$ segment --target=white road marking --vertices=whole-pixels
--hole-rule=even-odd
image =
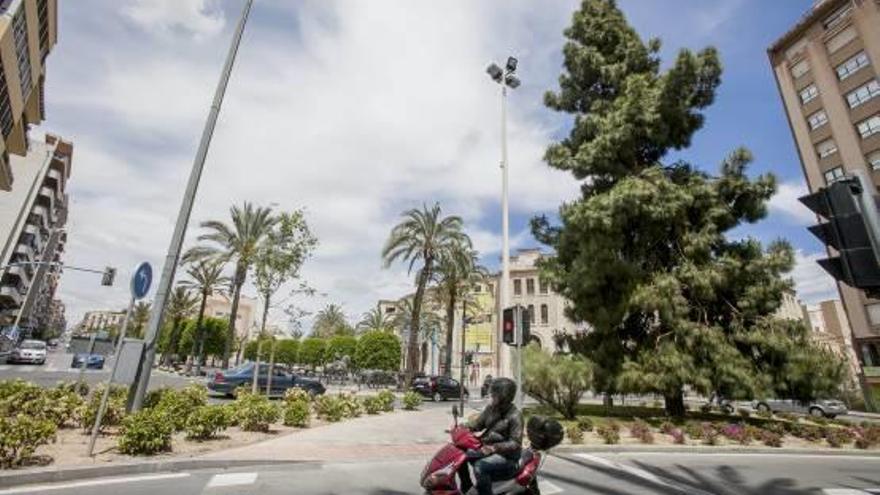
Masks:
[[[693,453],[681,452],[675,452],[676,455],[682,455],[700,458],[705,457],[762,457],[785,458],[810,459],[821,459],[826,460],[830,457],[849,460],[853,459],[862,460],[870,460],[880,462],[880,456],[847,455],[823,454],[777,453],[752,453],[728,452],[724,453],[716,452],[697,452]],[[655,452],[633,452],[629,453],[625,452],[614,453],[614,455],[618,455],[623,458],[629,454],[640,457],[653,455],[662,456],[669,456],[670,452],[653,451]]]
[[[581,453],[577,453],[573,455],[609,468],[624,472],[662,486],[687,493],[706,495],[713,495],[707,492],[688,486],[683,486],[657,476],[645,470],[619,463],[597,456]]]
[[[243,485],[253,484],[256,480],[258,473],[254,472],[248,473],[236,473],[218,474],[213,476],[207,485],[208,488]]]
[[[562,493],[564,490],[558,486],[548,481],[544,481],[539,479],[538,484],[540,493],[547,495],[551,495],[555,494]]]
[[[846,488],[828,488],[822,490],[825,495],[870,495],[870,493],[862,490]]]
[[[127,477],[107,478],[74,482],[55,484],[32,485],[0,490],[0,495],[27,493],[33,493],[37,494],[49,491],[60,490],[83,487],[115,484],[124,483],[132,483],[177,478],[190,477],[190,473],[168,473],[166,474],[144,475]]]

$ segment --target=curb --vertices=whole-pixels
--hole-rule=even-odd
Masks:
[[[880,450],[834,449],[825,448],[821,449],[777,448],[748,447],[700,446],[672,447],[606,445],[584,446],[565,445],[556,447],[551,450],[551,455],[557,454],[580,453],[627,453],[690,454],[771,454],[817,456],[838,456],[875,457],[880,459]]]
[[[20,485],[61,482],[95,478],[141,474],[149,474],[163,472],[174,472],[203,469],[224,469],[241,467],[298,464],[305,464],[309,461],[271,460],[236,460],[192,459],[165,460],[144,462],[111,464],[96,466],[79,466],[64,468],[51,467],[5,472],[0,472],[0,488],[7,488]]]

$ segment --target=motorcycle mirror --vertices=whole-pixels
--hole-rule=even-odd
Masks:
[[[457,405],[453,405],[452,410],[452,414],[454,418],[456,418],[460,416],[459,410]]]

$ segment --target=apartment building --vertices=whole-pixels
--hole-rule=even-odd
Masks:
[[[126,312],[123,310],[96,310],[86,312],[82,320],[77,326],[77,334],[88,334],[112,328],[121,328]]]
[[[236,339],[240,340],[248,337],[256,325],[256,319],[257,303],[256,299],[242,295],[239,300],[235,326]],[[224,294],[214,294],[206,299],[205,315],[211,317],[228,320],[231,314],[232,298]]]
[[[802,308],[806,322],[811,330],[811,336],[815,342],[844,360],[847,366],[850,380],[854,383],[858,380],[859,366],[852,342],[852,332],[843,305],[840,300],[835,299],[821,302],[815,305],[806,305]]]
[[[12,157],[11,167],[18,177],[17,186],[11,191],[0,195],[0,268],[0,289],[0,325],[9,325],[18,321],[20,327],[39,331],[54,298],[63,268],[59,265],[65,249],[67,234],[64,229],[69,201],[67,187],[71,172],[73,153],[73,144],[49,133],[44,141],[31,143],[29,153],[24,157]]]
[[[46,72],[45,65],[46,58],[57,40],[57,0],[0,0],[0,191],[10,191],[17,178],[10,161],[10,155],[26,156],[28,152],[28,130],[31,125],[43,122],[45,114],[44,81]]]
[[[873,178],[875,185],[880,184],[880,63],[880,2],[876,0],[820,0],[788,31],[769,47],[768,54],[809,188],[814,191],[856,170],[864,170]],[[839,283],[840,294],[852,331],[852,339],[867,382],[880,398],[880,300],[869,299],[860,291]]]

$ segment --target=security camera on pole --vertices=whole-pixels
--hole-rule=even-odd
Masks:
[[[520,85],[520,81],[515,74],[518,63],[517,59],[509,56],[504,69],[493,63],[487,68],[487,72],[493,80],[501,86],[502,103],[501,108],[501,133],[502,155],[501,163],[502,175],[502,276],[499,291],[500,309],[504,310],[509,304],[509,220],[508,203],[508,155],[507,150],[506,107],[507,88],[515,89]],[[504,375],[505,368],[509,368],[509,356],[504,356],[504,360],[507,366],[502,366],[501,359],[503,354],[499,347],[497,356],[498,374]]]

